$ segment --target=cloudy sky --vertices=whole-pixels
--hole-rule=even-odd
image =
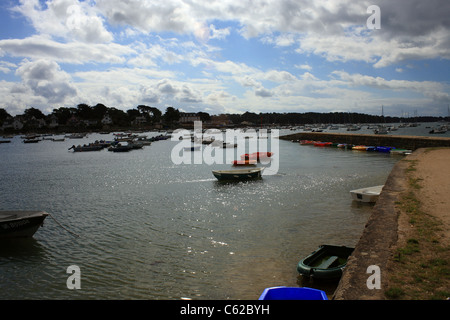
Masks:
[[[20,114],[28,107],[39,108],[46,114],[59,107],[75,107],[82,102],[92,105],[100,103],[123,110],[133,109],[142,104],[156,107],[164,112],[168,105],[186,112],[204,111],[210,114],[252,112],[357,112],[381,115],[382,105],[385,115],[398,116],[429,115],[446,116],[450,100],[450,1],[446,0],[221,0],[217,1],[195,0],[1,0],[0,6],[0,106],[13,115]],[[367,8],[375,4],[380,10],[378,19],[377,12]]]

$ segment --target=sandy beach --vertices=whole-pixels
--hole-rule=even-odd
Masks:
[[[416,160],[418,160],[416,165],[414,175],[418,179],[421,188],[417,195],[422,205],[422,210],[438,219],[443,223],[442,232],[438,234],[442,237],[442,243],[449,243],[450,237],[450,161],[450,148],[444,148],[442,149],[429,149],[417,153]]]
[[[393,251],[393,255],[390,260],[389,290],[386,290],[388,298],[421,300],[422,299],[448,299],[450,290],[450,280],[448,276],[448,256],[450,233],[450,199],[449,195],[450,189],[450,148],[445,148],[417,149],[413,154],[406,158],[408,165],[406,172],[407,186],[401,201],[398,219],[398,239]]]

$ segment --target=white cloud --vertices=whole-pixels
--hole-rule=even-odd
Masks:
[[[407,94],[413,94],[412,104],[448,101],[450,91],[447,84],[430,81],[407,81],[373,76],[374,70],[393,66],[397,71],[393,78],[417,72],[419,63],[414,62],[414,71],[407,63],[423,59],[450,59],[450,27],[448,23],[449,0],[399,0],[395,1],[343,0],[284,0],[274,1],[228,0],[209,2],[197,0],[127,0],[102,0],[92,1],[70,0],[21,0],[13,10],[26,18],[37,33],[24,38],[0,40],[0,74],[10,80],[14,71],[21,81],[17,83],[2,81],[0,91],[11,93],[6,99],[9,105],[44,104],[57,101],[77,104],[81,101],[96,104],[100,96],[106,104],[131,108],[140,103],[157,104],[176,104],[182,107],[202,107],[217,110],[301,110],[307,108],[322,110],[352,108],[356,100],[360,106],[379,105],[380,101],[389,98],[396,105],[407,104]],[[381,30],[368,30],[366,26],[367,8],[371,3],[381,7]],[[369,68],[367,74],[335,70],[328,79],[323,71],[332,65],[337,69],[350,61],[357,61]],[[239,41],[253,50],[255,42],[271,51],[252,60],[245,48],[230,46],[240,34]],[[311,63],[319,61],[327,60],[324,66]],[[71,73],[73,65],[83,71]],[[276,51],[280,56],[279,60],[271,55]],[[16,61],[26,58],[19,66]]]
[[[70,77],[66,72],[62,71],[58,64],[54,62],[46,60],[29,61],[25,60],[16,71],[16,75],[21,77],[23,85],[31,90],[35,96],[39,96],[45,98],[50,103],[63,103],[67,97],[71,97],[76,96],[77,92],[71,81]]]
[[[113,40],[112,34],[105,28],[103,19],[88,2],[81,2],[77,0],[49,0],[43,5],[37,0],[21,0],[20,5],[14,8],[15,11],[20,13],[27,17],[34,27],[40,34],[45,35],[90,43],[106,43]]]
[[[136,53],[132,48],[115,43],[103,44],[89,44],[81,42],[60,43],[43,36],[33,36],[25,39],[12,39],[0,40],[0,50],[14,57],[27,57],[37,59],[51,59],[55,61],[76,64],[81,64],[93,62],[118,64],[126,61],[125,56]]]
[[[301,69],[302,69],[310,71],[312,70],[312,66],[311,66],[307,64],[304,64],[300,65],[295,65],[296,68]]]

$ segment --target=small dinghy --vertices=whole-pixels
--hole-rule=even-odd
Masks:
[[[262,177],[262,172],[264,168],[254,168],[252,169],[246,169],[224,170],[213,170],[212,172],[215,177],[220,181],[238,181],[245,180],[258,179]]]
[[[331,280],[340,278],[349,258],[355,248],[343,246],[325,245],[321,245],[318,249],[299,262],[297,266],[297,271],[303,276],[310,277],[316,279],[326,279]]]
[[[379,185],[379,186],[370,187],[353,190],[350,191],[351,197],[352,195],[353,200],[363,202],[369,203],[373,203],[376,202],[384,186],[383,185]]]

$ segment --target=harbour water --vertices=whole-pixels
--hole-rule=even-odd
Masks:
[[[395,163],[403,157],[373,152],[363,152],[307,146],[279,140],[279,168],[277,174],[265,176],[261,180],[235,183],[219,183],[210,171],[231,165],[185,164],[176,165],[171,160],[171,151],[178,142],[169,140],[153,142],[151,146],[125,153],[113,153],[106,150],[91,152],[72,152],[67,149],[74,144],[87,143],[102,139],[111,140],[113,135],[94,134],[80,140],[67,139],[63,142],[44,141],[34,144],[24,144],[18,135],[9,143],[0,145],[0,210],[44,210],[51,214],[33,238],[0,242],[0,299],[257,299],[264,288],[278,285],[297,286],[299,281],[296,266],[299,260],[322,244],[355,246],[370,215],[371,205],[354,203],[348,190],[383,184]],[[66,269],[74,264],[80,268],[81,289],[68,289],[67,280],[71,275]]]

